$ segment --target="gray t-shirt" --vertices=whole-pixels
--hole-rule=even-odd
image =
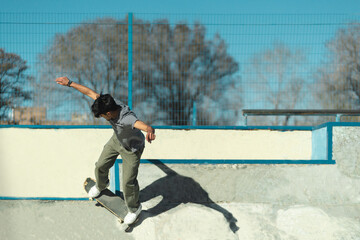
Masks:
[[[144,148],[145,144],[145,138],[142,132],[138,129],[134,128],[134,124],[138,119],[134,112],[131,111],[129,107],[120,101],[115,99],[116,104],[120,106],[121,108],[118,118],[109,121],[112,126],[119,141],[122,146],[129,151],[135,152]]]

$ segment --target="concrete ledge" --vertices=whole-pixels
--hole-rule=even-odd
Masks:
[[[254,127],[217,129],[157,129],[157,141],[147,145],[143,157],[143,164],[155,158],[166,164],[203,164],[214,165],[214,172],[218,165],[249,164],[280,165],[295,164],[334,164],[336,159],[338,167],[347,176],[359,176],[358,147],[354,148],[358,143],[360,123],[329,123],[313,128],[288,128],[283,129],[267,127],[262,127],[258,129]],[[4,199],[80,199],[87,198],[81,186],[86,177],[93,177],[94,165],[101,152],[103,146],[112,135],[112,129],[107,127],[93,128],[82,127],[50,128],[3,127],[3,125],[0,129],[0,144],[1,150],[0,167],[2,171],[0,178],[0,195]],[[112,173],[112,178],[118,179],[119,170]],[[341,143],[342,139],[346,140],[346,149]],[[121,188],[119,183],[116,189]]]

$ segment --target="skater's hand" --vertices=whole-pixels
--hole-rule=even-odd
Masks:
[[[153,129],[150,125],[147,130],[146,140],[150,143],[154,140],[155,140],[156,136],[155,133],[155,129]]]
[[[68,86],[68,83],[71,81],[66,77],[60,77],[55,80],[59,85]]]
[[[139,120],[134,123],[134,127],[143,131],[145,131],[147,132],[146,136],[146,140],[150,143],[154,140],[155,140],[156,135],[155,134],[155,129],[154,129],[150,126]]]

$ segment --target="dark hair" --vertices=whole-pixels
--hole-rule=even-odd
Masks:
[[[106,94],[102,95],[102,93],[94,102],[91,107],[91,109],[93,113],[96,118],[99,118],[101,114],[104,114],[110,111],[113,111],[118,109],[119,107],[120,106],[116,104],[113,98],[110,94]]]

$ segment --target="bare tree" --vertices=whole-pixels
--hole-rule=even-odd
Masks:
[[[6,121],[10,124],[12,120],[9,115],[10,111],[21,104],[23,101],[31,99],[30,90],[25,88],[24,84],[28,81],[34,80],[33,78],[25,73],[28,67],[26,64],[26,61],[16,54],[12,53],[6,53],[4,49],[0,49],[0,121]]]
[[[205,27],[200,24],[194,24],[192,28],[185,24],[170,25],[165,19],[154,23],[145,22],[139,19],[133,19],[133,106],[142,114],[147,115],[148,122],[172,125],[191,125],[191,117],[195,101],[202,107],[204,97],[216,98],[225,83],[232,79],[234,74],[238,69],[238,65],[235,61],[227,52],[227,47],[223,39],[217,34],[212,40],[205,40]],[[91,23],[84,23],[72,29],[67,34],[58,34],[45,53],[41,55],[41,59],[44,64],[41,68],[44,75],[43,80],[48,81],[61,73],[66,73],[76,81],[93,89],[98,92],[106,92],[122,100],[127,99],[128,85],[128,20],[99,19]],[[77,100],[90,104],[88,100],[79,95]],[[206,118],[202,124],[211,124]],[[208,113],[212,112],[207,108]]]
[[[322,68],[317,73],[316,77],[319,88],[317,95],[323,107],[333,109],[360,109],[360,23],[354,23],[343,29],[339,29],[334,38],[327,45],[330,54]]]
[[[147,89],[146,94],[153,99],[158,109],[159,114],[157,120],[169,125],[190,125],[194,102],[197,102],[200,107],[201,112],[201,116],[212,114],[220,108],[210,110],[204,107],[204,98],[210,98],[219,100],[225,90],[224,84],[237,80],[233,75],[238,69],[238,65],[234,59],[227,53],[227,47],[224,41],[217,33],[212,40],[205,40],[206,31],[204,26],[198,23],[194,24],[192,28],[187,25],[182,23],[171,26],[167,20],[161,20],[152,25],[141,25],[148,30],[142,30],[143,36],[147,41],[140,41],[135,47],[135,52],[140,52],[135,59],[135,76],[140,90]],[[200,121],[202,125],[216,124],[210,117],[200,117]]]
[[[52,42],[43,54],[39,55],[41,64],[39,70],[42,76],[39,84],[46,94],[51,93],[51,98],[48,102],[51,107],[64,107],[64,102],[58,100],[64,97],[64,95],[69,94],[68,109],[73,109],[75,113],[79,109],[83,112],[88,112],[92,103],[86,96],[72,92],[56,87],[53,83],[54,79],[65,74],[74,81],[89,87],[100,93],[108,93],[117,98],[122,100],[127,99],[127,20],[117,21],[113,19],[104,18],[106,19],[99,19],[89,23],[84,23],[72,29],[68,32],[64,34],[57,34]],[[77,107],[73,107],[75,100]]]
[[[294,109],[300,103],[304,88],[305,82],[301,74],[301,67],[305,60],[305,58],[301,50],[293,50],[281,43],[275,43],[272,48],[256,54],[251,60],[249,71],[249,79],[253,86],[260,95],[256,100],[264,103],[264,108],[273,109]],[[289,117],[287,117],[281,122],[280,118],[276,116],[274,125],[280,124],[284,125],[288,125]]]

